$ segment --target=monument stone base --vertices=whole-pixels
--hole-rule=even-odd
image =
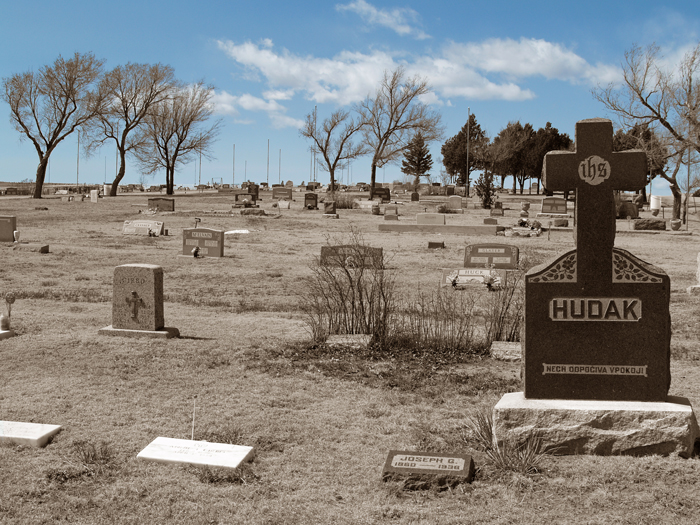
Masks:
[[[517,444],[523,443],[528,436],[538,435],[548,450],[555,454],[622,455],[642,456],[655,454],[666,455],[675,453],[686,458],[691,456],[700,431],[692,406],[686,398],[669,396],[667,402],[648,402],[546,399],[526,399],[523,392],[505,394],[494,408],[494,433],[499,442],[505,440]]]
[[[699,294],[700,294],[700,285],[695,285],[687,288],[687,293],[692,295]]]
[[[144,330],[136,330],[115,328],[111,325],[97,331],[99,335],[103,335],[127,337],[138,338],[153,338],[166,339],[179,337],[179,329],[172,327],[165,327],[159,330],[152,331]]]
[[[0,340],[2,340],[10,338],[15,336],[16,335],[14,331],[12,330],[0,330]]]

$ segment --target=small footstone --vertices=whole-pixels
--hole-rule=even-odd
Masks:
[[[498,224],[498,220],[497,219],[488,217],[483,219],[483,224],[490,225],[496,225]]]
[[[647,218],[645,219],[639,219],[634,222],[634,230],[666,230],[666,221],[663,219],[651,219]]]
[[[444,241],[438,242],[433,242],[429,241],[428,244],[428,249],[444,249],[445,245]]]
[[[29,446],[38,447],[44,447],[54,435],[58,433],[63,427],[56,425],[5,421],[0,421],[0,443],[12,443]]]
[[[157,462],[219,467],[226,468],[236,468],[242,463],[253,458],[253,447],[181,439],[162,437],[158,437],[153,441],[137,455],[137,458]]]
[[[388,455],[383,471],[382,478],[384,482],[391,481],[402,482],[404,490],[422,490],[435,489],[439,491],[453,488],[461,483],[470,483],[473,479],[475,469],[472,457],[468,455],[456,453],[452,454],[425,452],[403,451],[391,450]]]
[[[372,334],[346,334],[342,335],[331,335],[327,337],[326,345],[332,348],[339,347],[344,347],[354,349],[360,349],[367,348],[372,338]]]
[[[638,456],[657,454],[662,455],[677,454],[686,458],[692,454],[695,441],[700,432],[692,407],[685,397],[668,396],[668,402],[651,402],[561,399],[526,399],[522,392],[505,394],[494,408],[493,416],[496,439],[500,442],[506,441],[513,445],[522,444],[529,436],[538,435],[547,449],[557,454],[631,455]]]
[[[0,330],[0,340],[2,340],[10,338],[15,336],[16,335],[14,331],[12,330]]]
[[[554,220],[553,218],[553,226],[556,227],[568,227],[569,223],[568,219],[555,218]]]

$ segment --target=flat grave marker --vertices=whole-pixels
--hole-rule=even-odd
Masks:
[[[489,268],[492,264],[495,269],[509,269],[514,270],[518,268],[519,256],[519,248],[513,245],[499,244],[479,244],[475,245],[469,245],[465,247],[464,268]]]
[[[280,187],[272,187],[272,198],[277,200],[284,199],[292,201],[292,188]]]
[[[141,220],[128,221],[124,221],[122,233],[124,235],[162,236],[164,232],[164,221]]]
[[[187,228],[183,230],[183,250],[182,255],[187,256],[194,256],[193,250],[197,249],[197,253],[196,257],[224,257],[224,231],[205,228]]]
[[[417,213],[416,216],[416,221],[417,225],[445,225],[446,223],[445,214],[435,213]]]
[[[475,470],[473,458],[468,455],[457,453],[439,453],[391,450],[388,454],[382,473],[382,481],[398,481],[403,482],[403,488],[410,490],[420,490],[432,487],[442,490],[453,488],[461,483],[470,483],[473,479]]]
[[[253,458],[254,452],[253,447],[228,444],[215,443],[163,437],[157,437],[137,455],[138,459],[156,462],[227,468],[236,469],[241,463],[249,461]]]
[[[170,198],[157,197],[159,198],[148,198],[148,209],[153,210],[171,212],[175,212],[175,200]]]
[[[492,286],[499,287],[505,286],[507,282],[507,274],[505,270],[501,270],[482,268],[461,268],[457,269],[443,269],[440,284],[441,287],[445,287],[450,286],[454,288],[464,287],[472,285],[485,285],[487,281],[490,281]]]
[[[41,424],[35,423],[4,421],[0,421],[0,443],[10,443],[41,448],[45,446],[50,440],[55,435],[62,429],[62,425]]]
[[[17,230],[16,225],[16,216],[0,216],[0,242],[15,242],[14,233]]]

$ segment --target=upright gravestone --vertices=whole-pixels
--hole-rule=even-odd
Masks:
[[[412,192],[411,195],[411,202],[419,202],[420,200],[420,194],[417,192]]]
[[[98,331],[103,335],[115,335],[135,337],[145,337],[170,338],[179,336],[179,331],[175,328],[165,327],[163,301],[163,270],[161,266],[146,264],[127,264],[116,267],[114,271],[112,325]]]
[[[391,198],[391,196],[389,188],[375,188],[374,192],[374,196],[380,198],[382,203],[389,202],[390,202]]]
[[[14,233],[16,230],[16,216],[0,216],[0,242],[15,242]]]
[[[274,187],[272,190],[272,198],[277,200],[284,199],[292,201],[292,189],[283,187]]]
[[[305,193],[304,198],[304,208],[310,210],[314,210],[318,209],[318,195],[314,193]]]
[[[461,210],[462,208],[462,198],[458,195],[453,195],[447,198],[447,208],[451,210]]]
[[[504,244],[479,244],[475,245],[468,245],[465,249],[464,268],[486,268],[507,269],[514,270],[518,268],[519,256],[519,249],[517,246]]]
[[[206,257],[224,257],[224,231],[205,228],[187,228],[183,230],[183,256]]]
[[[97,203],[99,199],[99,190],[91,190],[90,193],[90,198],[92,203]]]
[[[647,161],[643,151],[612,152],[612,122],[604,119],[590,119],[576,123],[576,152],[554,151],[547,154],[544,161],[542,181],[547,191],[576,191],[576,249],[560,255],[551,262],[531,269],[525,279],[525,327],[523,335],[525,393],[506,394],[493,410],[497,439],[522,440],[524,429],[540,435],[547,445],[557,446],[560,453],[629,454],[668,453],[675,450],[684,455],[692,451],[697,425],[690,403],[682,398],[669,398],[671,325],[669,312],[670,281],[665,272],[614,246],[615,228],[614,190],[635,190],[644,187]]]
[[[567,215],[567,202],[565,199],[556,197],[544,197],[542,203],[542,208],[541,213],[547,215]]]

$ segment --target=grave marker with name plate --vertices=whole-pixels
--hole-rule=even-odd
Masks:
[[[320,266],[336,266],[352,268],[383,268],[383,248],[376,248],[367,246],[355,245],[339,245],[335,246],[322,246],[321,251]]]
[[[576,123],[576,152],[551,151],[545,157],[542,181],[548,191],[576,190],[576,249],[560,255],[551,262],[532,269],[526,275],[525,337],[523,341],[525,397],[537,399],[576,399],[626,401],[666,401],[670,382],[670,281],[665,272],[614,246],[615,228],[614,190],[636,190],[644,187],[647,161],[643,151],[612,152],[612,122],[602,119],[590,119]]]
[[[513,270],[518,268],[519,256],[519,249],[517,246],[502,244],[480,244],[476,245],[468,245],[465,249],[464,268],[487,268],[493,265],[497,269],[509,269]]]
[[[542,208],[541,213],[546,214],[567,214],[567,202],[564,198],[550,197],[545,197],[542,202]]]
[[[380,188],[376,187],[374,190],[374,197],[380,198],[382,203],[390,202],[391,198],[390,189],[388,188]]]
[[[134,220],[132,221],[124,221],[122,234],[127,235],[159,236],[164,234],[164,222],[160,221],[144,220]]]
[[[14,242],[14,232],[17,228],[16,227],[16,216],[0,216],[0,242]]]
[[[390,450],[383,469],[382,477],[383,481],[398,481],[403,483],[404,489],[413,490],[421,490],[433,487],[439,490],[443,490],[454,487],[460,483],[470,483],[473,478],[475,469],[472,457],[468,455],[457,453],[438,453]]]
[[[272,198],[277,200],[284,199],[292,201],[292,189],[284,187],[273,187],[272,192]]]
[[[455,287],[462,287],[472,285],[483,285],[490,279],[492,286],[499,287],[505,286],[507,281],[507,274],[505,270],[501,270],[481,268],[463,268],[461,269],[443,269],[440,285],[442,287],[450,286]]]
[[[158,437],[137,455],[138,459],[164,463],[171,463],[236,469],[241,463],[249,461],[253,458],[254,452],[253,447],[227,444],[162,437]]]
[[[193,249],[199,248],[198,257],[224,257],[224,231],[205,228],[188,228],[183,230],[183,250],[182,255],[189,256],[193,256]]]

